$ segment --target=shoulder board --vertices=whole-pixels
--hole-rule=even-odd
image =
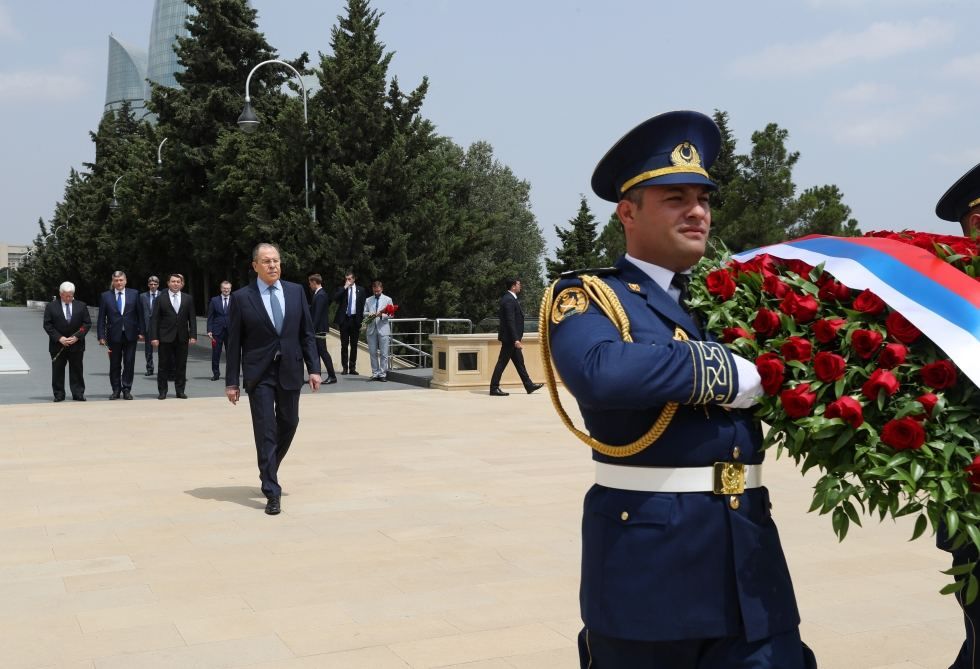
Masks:
[[[604,267],[602,268],[592,268],[566,271],[559,275],[559,279],[564,279],[575,278],[584,275],[591,275],[600,277],[607,276],[612,276],[618,274],[620,270],[616,267]]]

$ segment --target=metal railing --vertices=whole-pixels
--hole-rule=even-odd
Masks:
[[[428,368],[432,367],[431,341],[427,338],[431,334],[445,334],[447,330],[473,332],[473,323],[469,319],[453,318],[391,318],[389,322],[392,334],[391,345],[391,356],[403,364],[414,367],[421,367]]]

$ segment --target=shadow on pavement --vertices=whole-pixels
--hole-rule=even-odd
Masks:
[[[253,486],[227,486],[223,487],[215,487],[197,488],[184,492],[199,499],[234,503],[257,509],[264,509],[266,505],[265,496]]]

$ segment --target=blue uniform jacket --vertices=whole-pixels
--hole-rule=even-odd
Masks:
[[[798,627],[799,616],[788,570],[770,510],[768,491],[764,487],[744,491],[738,509],[730,508],[729,497],[708,492],[672,494],[626,491],[594,485],[584,498],[583,551],[580,602],[585,626],[601,634],[622,639],[660,641],[744,635],[750,642]],[[555,322],[549,319],[551,353],[558,373],[577,401],[587,428],[593,438],[611,445],[629,444],[647,431],[668,401],[681,404],[661,438],[639,453],[622,459],[593,452],[594,459],[615,464],[666,467],[704,467],[720,461],[762,462],[760,426],[747,411],[729,411],[717,405],[733,400],[739,385],[732,355],[718,342],[702,342],[691,317],[668,294],[636,266],[620,258],[617,275],[602,277],[618,296],[630,321],[633,343],[624,342],[618,330],[594,303]],[[583,283],[577,278],[559,281],[553,294]],[[691,342],[674,340],[675,327],[683,328]]]

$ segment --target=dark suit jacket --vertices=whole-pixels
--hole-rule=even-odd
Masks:
[[[216,337],[224,337],[228,326],[228,315],[223,306],[223,295],[218,295],[211,298],[207,312],[207,331]],[[231,297],[229,294],[229,310],[230,306]]]
[[[334,321],[338,326],[347,320],[347,290],[341,287],[334,293],[333,300],[337,305]],[[355,313],[353,319],[358,328],[363,318],[364,307],[367,294],[366,290],[362,287],[355,284]]]
[[[329,318],[328,311],[330,302],[330,298],[325,289],[321,287],[312,297],[311,311],[312,315],[312,325],[315,333],[326,333],[329,329]]]
[[[143,321],[144,334],[149,333],[152,316],[152,309],[149,290],[145,292],[141,293],[139,297]],[[167,291],[163,290],[157,290],[157,300]]]
[[[119,314],[116,305],[115,290],[111,289],[101,294],[100,299],[97,325],[98,339],[110,342],[136,341],[139,335],[146,333],[141,309],[138,290],[124,288],[125,299],[124,314]]]
[[[266,310],[257,285],[253,283],[234,292],[230,303],[229,326],[227,337],[226,386],[239,386],[240,370],[246,391],[256,386],[275,359],[277,353],[281,354],[278,377],[280,386],[287,390],[300,390],[304,381],[303,363],[311,373],[320,374],[320,366],[310,314],[302,287],[298,284],[280,280],[282,295],[285,301],[282,333],[278,336]]]
[[[508,290],[501,298],[498,315],[499,319],[498,340],[508,344],[512,344],[522,339],[524,332],[524,313],[518,299]]]
[[[160,292],[154,305],[149,333],[149,339],[169,343],[175,342],[186,343],[189,338],[197,339],[197,328],[196,319],[193,309],[193,298],[188,293],[180,292],[181,297],[179,311],[175,313],[169,290]]]
[[[81,327],[85,327],[85,332],[78,335],[79,340],[69,347],[69,351],[85,351],[85,336],[92,327],[87,305],[79,300],[74,300],[71,307],[72,315],[70,322],[65,320],[63,303],[60,298],[46,304],[43,320],[43,328],[49,336],[49,353],[53,356],[66,347],[59,342],[60,336],[69,337],[75,334]]]

